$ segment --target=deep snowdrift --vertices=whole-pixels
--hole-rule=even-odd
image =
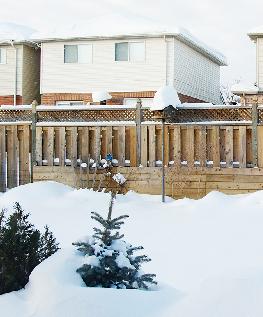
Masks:
[[[0,315],[6,317],[42,317],[86,316],[103,317],[124,316],[207,317],[241,317],[246,316],[263,317],[263,233],[262,229],[263,217],[263,191],[248,195],[230,196],[214,192],[197,201],[186,199],[175,201],[169,198],[167,203],[161,204],[159,196],[141,195],[130,192],[125,196],[118,196],[114,211],[115,216],[126,213],[130,215],[123,229],[127,241],[137,245],[143,244],[146,253],[153,261],[143,267],[146,272],[156,273],[160,288],[155,291],[120,290],[91,288],[84,287],[80,277],[75,271],[82,263],[82,258],[71,245],[72,242],[92,232],[94,222],[90,220],[90,212],[95,211],[106,214],[110,195],[86,190],[78,190],[53,182],[43,182],[18,187],[0,196],[0,208],[11,208],[15,201],[19,201],[25,210],[31,213],[31,221],[41,229],[46,223],[53,230],[62,248],[59,252],[38,266],[31,275],[30,281],[25,290],[0,296]]]

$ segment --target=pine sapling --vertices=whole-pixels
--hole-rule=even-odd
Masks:
[[[124,220],[128,218],[128,215],[123,215],[112,219],[113,206],[115,197],[116,195],[112,194],[107,218],[105,219],[99,214],[93,211],[91,218],[100,224],[101,228],[94,228],[94,234],[86,241],[73,243],[85,257],[85,264],[77,270],[80,275],[87,286],[92,287],[118,288],[137,289],[147,289],[151,286],[158,283],[153,279],[157,276],[154,274],[144,274],[141,270],[142,264],[151,261],[146,255],[135,255],[134,253],[143,249],[143,246],[135,247],[123,240],[124,236],[119,231],[124,223]]]

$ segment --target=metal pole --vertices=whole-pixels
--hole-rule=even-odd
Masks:
[[[257,102],[252,105],[252,144],[253,162],[253,167],[257,167],[258,165],[258,136],[257,132],[258,122],[258,115]]]
[[[164,155],[164,138],[165,140],[164,136],[165,120],[166,119],[162,118],[162,202],[165,202],[165,172]]]
[[[37,105],[37,101],[35,99],[32,103],[32,115],[31,134],[31,172],[30,179],[32,184],[34,180],[33,174],[34,170],[34,166],[36,166],[36,132],[37,114],[36,109]]]
[[[141,163],[141,128],[142,116],[142,112],[141,110],[142,106],[141,99],[138,99],[136,106],[136,166],[139,166]]]

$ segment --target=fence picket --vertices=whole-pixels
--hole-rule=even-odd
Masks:
[[[154,125],[150,125],[148,128],[149,134],[149,165],[150,167],[154,167],[155,165],[155,159],[156,161],[155,154],[156,147],[155,132],[155,127]]]
[[[233,127],[228,126],[227,128],[226,126],[226,136],[225,143],[226,161],[226,166],[229,167],[233,166]]]
[[[148,145],[147,134],[147,127],[146,125],[142,125],[141,128],[141,162],[142,166],[147,167],[147,149]]]
[[[18,184],[18,134],[17,136],[18,130],[17,132],[18,128],[17,126],[11,126],[7,131],[7,188],[11,189],[12,188],[16,187]]]
[[[125,126],[123,126],[118,128],[118,143],[119,141],[118,148],[119,154],[118,156],[119,166],[124,166],[125,160]]]
[[[29,174],[30,166],[29,162],[30,144],[30,135],[29,126],[23,126],[19,132],[19,184],[21,185],[26,184],[30,182],[30,172]]]

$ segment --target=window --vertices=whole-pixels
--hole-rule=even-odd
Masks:
[[[139,62],[144,61],[145,59],[145,43],[143,42],[132,42],[130,43],[129,44],[129,57],[130,61]]]
[[[115,61],[126,61],[137,62],[141,62],[145,60],[145,43],[143,42],[122,42],[120,43],[115,43]]]
[[[6,49],[4,48],[0,48],[0,64],[6,64]]]
[[[128,43],[126,42],[122,43],[116,43],[115,46],[115,61],[128,61]]]
[[[64,63],[78,63],[83,64],[88,63],[92,63],[92,45],[90,44],[81,44],[79,45],[64,45]]]
[[[73,106],[84,105],[84,102],[82,101],[57,101],[56,104],[58,106]]]

